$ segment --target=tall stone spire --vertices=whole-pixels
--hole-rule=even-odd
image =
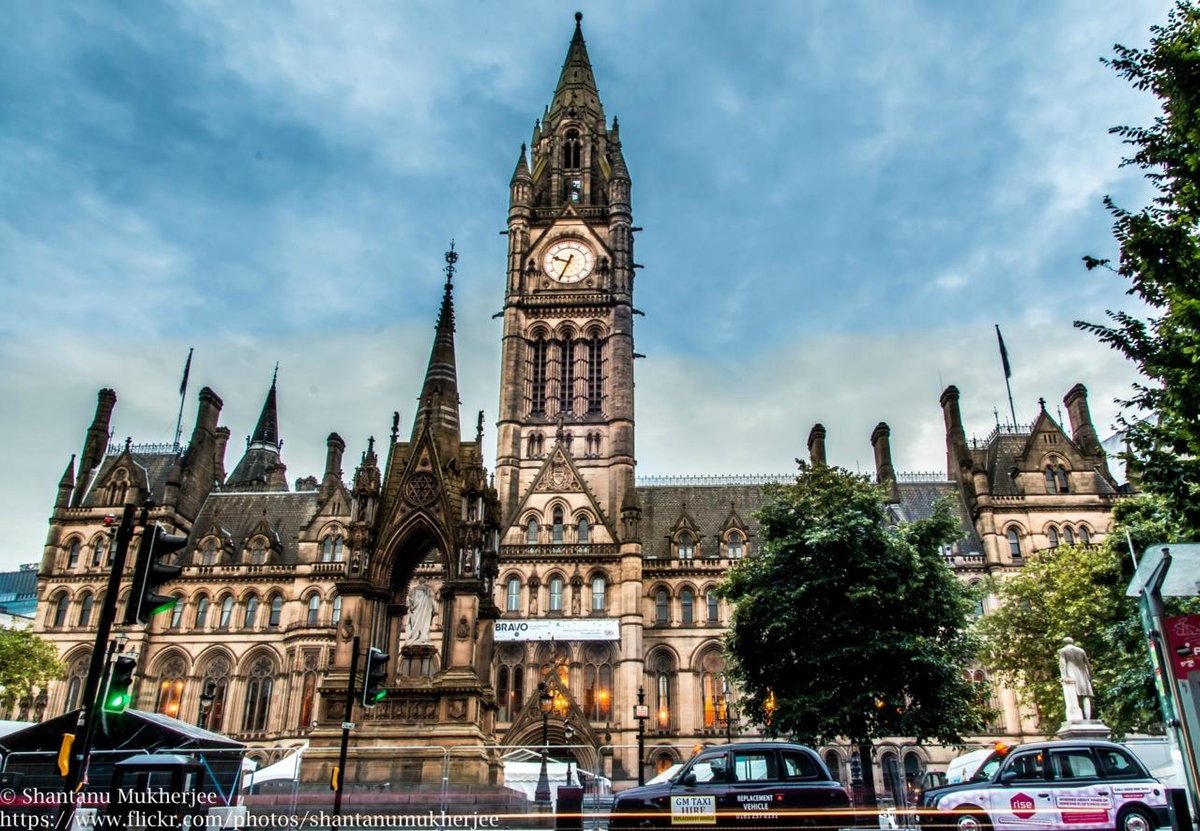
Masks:
[[[576,24],[556,89],[554,98],[549,108],[546,121],[555,124],[565,115],[581,116],[585,113],[604,122],[604,114],[590,61],[581,29],[582,13],[576,12]]]
[[[281,445],[278,434],[277,387],[278,363],[262,410],[253,434],[247,440],[247,450],[228,478],[225,485],[226,490],[252,490],[287,491],[286,466],[282,463],[280,455]]]
[[[455,329],[452,282],[458,257],[453,242],[444,256],[447,264],[443,298],[437,321],[435,337],[414,423],[413,441],[427,426],[435,436],[443,460],[456,457],[461,439],[454,333]]]

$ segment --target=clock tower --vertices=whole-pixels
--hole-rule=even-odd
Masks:
[[[507,526],[504,543],[578,543],[582,518],[584,543],[616,544],[622,502],[633,485],[634,443],[632,308],[633,273],[630,180],[622,153],[617,121],[608,127],[577,15],[575,30],[552,102],[535,125],[529,150],[522,147],[511,182],[496,481]]]

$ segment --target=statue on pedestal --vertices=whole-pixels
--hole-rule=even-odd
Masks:
[[[1091,703],[1093,695],[1091,680],[1091,667],[1085,650],[1075,645],[1072,637],[1063,638],[1064,646],[1058,651],[1061,683],[1062,682],[1068,722],[1091,721]]]
[[[405,646],[430,645],[430,631],[434,606],[432,594],[423,577],[410,591],[407,598],[407,616],[405,622]]]

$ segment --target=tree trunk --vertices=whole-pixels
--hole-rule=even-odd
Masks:
[[[873,744],[869,741],[860,741],[857,746],[862,774],[863,785],[862,790],[863,799],[861,807],[872,808],[877,807],[877,795],[875,785],[875,776],[873,754]]]

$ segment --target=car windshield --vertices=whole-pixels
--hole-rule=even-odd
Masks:
[[[986,781],[991,780],[994,776],[1005,756],[995,753],[989,757],[970,778],[968,781]]]

